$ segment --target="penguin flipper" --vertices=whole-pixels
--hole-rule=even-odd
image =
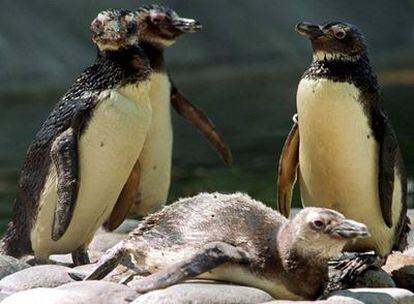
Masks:
[[[223,137],[216,129],[214,125],[210,119],[198,108],[194,105],[172,84],[171,93],[171,101],[172,105],[178,114],[197,127],[211,145],[218,153],[226,165],[230,165],[233,161],[232,153],[230,148],[226,142]]]
[[[377,132],[379,136],[380,153],[379,158],[379,181],[378,179],[380,204],[382,213],[384,220],[388,227],[392,227],[392,205],[394,185],[394,172],[396,165],[396,159],[398,151],[398,145],[395,133],[387,118],[381,113],[377,122],[378,129],[383,132]]]
[[[132,170],[129,177],[122,190],[112,211],[108,219],[103,226],[106,230],[111,231],[115,230],[125,219],[131,207],[135,202],[138,196],[138,189],[140,177],[140,165],[138,159]]]
[[[296,182],[297,176],[297,171],[299,164],[299,131],[297,122],[295,121],[293,126],[287,137],[282,150],[279,161],[278,170],[278,176],[277,187],[278,191],[277,202],[277,207],[278,211],[282,213],[285,217],[289,217],[292,197],[293,189]]]
[[[52,238],[55,242],[60,239],[66,231],[72,218],[78,194],[79,180],[79,171],[78,140],[81,132],[83,129],[89,116],[90,108],[81,102],[73,101],[78,103],[78,107],[72,119],[71,126],[54,139],[51,149],[51,156],[52,162],[55,167],[57,176],[57,198],[52,229]]]

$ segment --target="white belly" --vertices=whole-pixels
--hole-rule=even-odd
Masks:
[[[280,299],[300,300],[304,298],[293,293],[286,288],[283,282],[276,277],[270,280],[255,275],[244,267],[233,264],[226,263],[200,275],[196,278],[228,282],[258,288],[265,291],[275,298]],[[161,271],[170,267],[181,261],[191,258],[198,249],[190,247],[186,248],[181,248],[178,246],[171,250],[164,248],[152,249],[144,255],[131,256],[134,262],[141,267],[145,264],[145,270],[151,273]],[[133,250],[131,247],[131,253]]]
[[[69,253],[81,246],[88,244],[96,231],[108,217],[127,178],[142,148],[151,120],[151,109],[148,96],[148,83],[143,83],[138,87],[133,87],[116,92],[112,90],[110,97],[99,103],[94,110],[87,128],[81,136],[79,143],[79,151],[80,185],[76,205],[70,225],[64,235],[57,241],[51,240],[51,232],[57,195],[56,185],[57,181],[55,167],[51,165],[44,189],[39,202],[40,209],[31,236],[32,247],[37,257],[43,259],[54,253]]]
[[[199,278],[204,279],[209,279],[221,281],[229,282],[256,288],[263,290],[270,294],[273,298],[277,299],[290,300],[305,300],[305,298],[293,293],[287,289],[282,281],[275,278],[271,280],[259,277],[255,275],[243,267],[235,265],[225,264],[214,269],[199,276]]]
[[[172,147],[173,143],[173,130],[171,122],[170,97],[170,84],[167,74],[155,73],[151,77],[151,86],[150,95],[152,110],[152,123],[142,151],[139,158],[141,174],[138,188],[139,192],[138,199],[135,204],[131,209],[132,213],[143,216],[153,212],[160,208],[166,203],[169,191],[171,175]]]
[[[320,206],[334,209],[355,220],[365,223],[371,231],[372,238],[358,241],[351,249],[356,250],[376,250],[383,254],[387,254],[391,248],[395,227],[391,229],[386,227],[381,213],[378,190],[378,153],[379,147],[370,129],[368,120],[358,99],[359,93],[356,87],[350,84],[323,80],[311,80],[303,79],[299,84],[297,96],[300,142],[299,156],[300,174],[300,186],[302,201],[305,206]],[[398,181],[400,173],[396,172],[396,191],[394,191],[394,202],[401,197],[401,186]],[[400,203],[393,203],[393,219],[396,224],[400,213]]]

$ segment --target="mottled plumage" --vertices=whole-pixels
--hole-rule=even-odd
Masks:
[[[52,238],[55,242],[62,237],[71,221],[81,181],[79,162],[79,152],[78,142],[88,128],[96,107],[109,98],[107,92],[131,85],[136,85],[148,78],[150,73],[150,68],[145,55],[141,48],[132,40],[120,45],[118,50],[105,50],[99,49],[96,62],[79,75],[70,88],[56,104],[36,135],[28,150],[21,172],[17,194],[13,209],[13,218],[3,238],[2,252],[17,257],[34,252],[31,240],[32,229],[37,219],[41,196],[49,190],[43,188],[53,167],[57,176],[57,200],[54,224],[52,231]],[[92,29],[102,28],[103,32],[98,35],[94,35],[94,41],[101,46],[111,42],[106,36],[104,41],[100,40],[103,34],[108,34],[108,24],[99,20],[106,19],[104,12],[92,23]],[[111,11],[112,16],[122,19],[130,15],[129,11]],[[36,256],[40,253],[35,252]]]
[[[231,150],[220,133],[216,129],[214,125],[202,111],[188,100],[177,88],[168,73],[164,55],[165,49],[174,44],[181,35],[200,31],[202,27],[200,23],[193,19],[183,18],[170,8],[158,5],[146,5],[139,8],[137,13],[138,23],[139,44],[147,55],[152,70],[150,96],[152,107],[152,122],[145,145],[133,170],[119,198],[113,213],[108,221],[104,225],[106,229],[113,230],[122,222],[127,213],[132,217],[143,217],[159,209],[166,203],[169,191],[171,176],[173,136],[173,128],[171,120],[171,105],[179,115],[198,128],[226,164],[230,164],[232,160]]]
[[[129,234],[128,238],[113,247],[99,262],[97,267],[86,279],[101,279],[128,256],[130,256],[139,274],[152,274],[147,277],[134,283],[133,287],[139,292],[162,288],[186,279],[194,277],[225,281],[260,288],[281,299],[313,299],[321,293],[324,282],[328,280],[328,259],[340,253],[347,240],[370,235],[365,226],[359,223],[345,219],[340,213],[323,208],[306,208],[290,221],[277,212],[243,194],[202,193],[193,197],[182,199],[145,218],[136,229]]]

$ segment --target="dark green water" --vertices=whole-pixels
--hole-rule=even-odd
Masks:
[[[175,138],[172,186],[169,201],[203,191],[223,191],[227,192],[242,191],[270,205],[275,205],[276,166],[283,141],[291,125],[291,119],[295,106],[296,80],[299,73],[293,77],[284,77],[267,74],[247,78],[244,73],[213,81],[208,75],[204,79],[190,80],[178,77],[178,81],[188,96],[208,113],[225,136],[233,150],[235,161],[232,167],[225,167],[195,130],[174,114]],[[14,199],[20,166],[26,150],[34,134],[48,113],[55,100],[63,93],[64,89],[45,91],[40,93],[3,96],[0,100],[1,117],[0,124],[0,232],[3,231],[11,213],[11,204]],[[414,86],[388,86],[383,88],[385,104],[397,132],[409,175],[414,177],[414,121],[411,117],[414,113]],[[297,206],[300,200],[296,192],[294,200]]]

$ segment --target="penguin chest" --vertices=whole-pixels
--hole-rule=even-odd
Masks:
[[[173,137],[173,130],[171,121],[170,94],[171,86],[167,74],[163,73],[153,73],[151,76],[151,83],[150,96],[152,111],[152,122],[147,135],[143,149],[139,157],[140,179],[138,189],[138,200],[131,209],[131,212],[142,216],[152,212],[160,208],[167,200],[170,184]]]
[[[366,223],[370,227],[384,226],[379,202],[378,187],[378,155],[379,147],[373,136],[368,119],[359,100],[359,91],[353,84],[337,82],[324,79],[315,80],[303,79],[299,85],[297,95],[297,103],[300,140],[299,157],[301,194],[304,205],[318,206],[330,208],[340,211],[348,217]]]
[[[106,96],[98,103],[93,112],[85,130],[80,136],[78,152],[79,158],[79,191],[72,219],[68,228],[64,235],[57,241],[51,240],[51,232],[57,198],[57,184],[56,171],[52,163],[40,200],[38,216],[31,234],[32,246],[36,256],[45,257],[53,253],[67,253],[88,244],[96,231],[108,217],[126,180],[142,148],[151,120],[151,108],[149,102],[147,86],[143,84],[139,87],[122,90],[105,92]]]
[[[285,285],[287,283],[280,279],[274,276],[271,280],[253,273],[245,267],[235,264],[227,263],[202,274],[197,278],[229,282],[251,287],[255,287],[269,293],[274,299],[299,300],[305,300],[305,298],[299,295],[294,293]]]
[[[247,286],[255,287],[265,291],[277,299],[303,300],[304,298],[294,293],[285,285],[286,281],[274,275],[270,279],[252,272],[244,265],[240,265],[236,263],[225,263],[217,267],[201,274],[196,277],[198,279],[207,280],[222,281]],[[145,265],[145,270],[152,273],[164,270],[182,261],[191,259],[200,248],[195,248],[190,245],[185,248],[179,248],[184,246],[178,246],[172,250],[172,248],[165,248],[161,247],[156,249],[153,248],[143,254],[132,255],[133,262],[138,266]]]

